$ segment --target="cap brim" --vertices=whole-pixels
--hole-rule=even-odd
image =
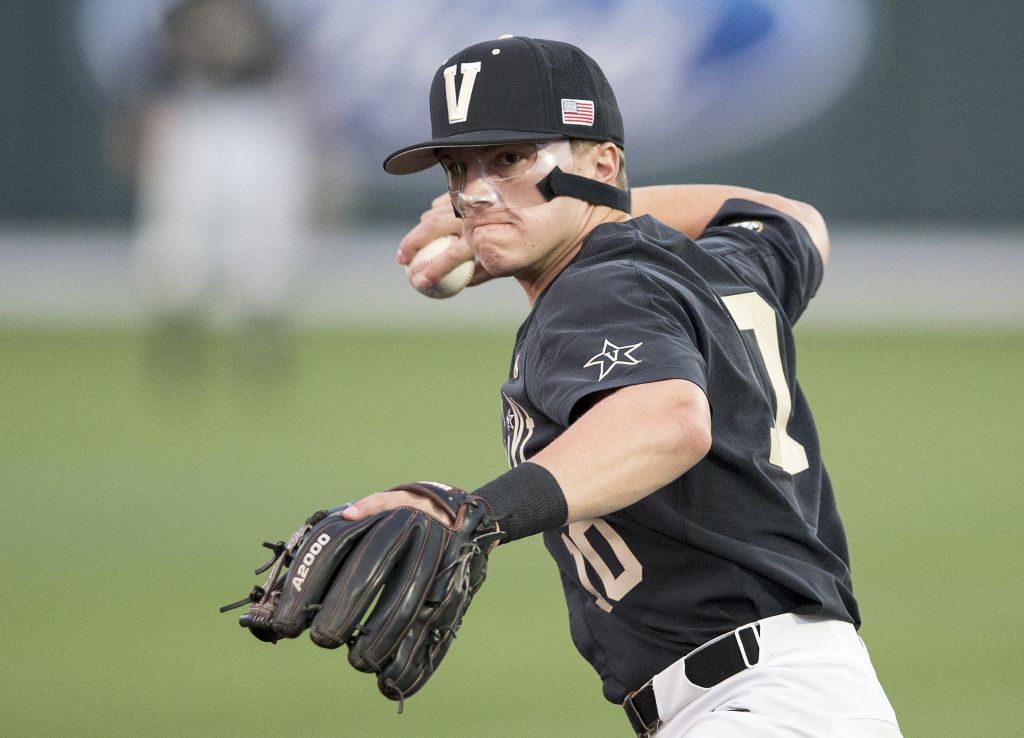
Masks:
[[[427,169],[438,163],[435,153],[436,149],[475,146],[499,145],[511,143],[545,142],[563,139],[565,134],[544,134],[535,132],[502,130],[479,130],[435,139],[398,150],[386,158],[383,165],[386,172],[397,175],[411,174]]]

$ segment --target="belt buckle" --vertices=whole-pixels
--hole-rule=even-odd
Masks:
[[[632,692],[626,697],[622,704],[629,720],[634,730],[639,738],[650,738],[661,726],[660,718],[656,716],[651,723],[647,723],[634,702],[634,698],[645,690],[651,690],[653,694],[653,682],[648,682],[639,689]]]

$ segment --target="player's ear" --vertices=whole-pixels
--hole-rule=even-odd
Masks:
[[[595,145],[590,151],[593,163],[594,170],[592,178],[615,186],[620,166],[620,160],[619,151],[615,144],[610,142],[603,142]]]

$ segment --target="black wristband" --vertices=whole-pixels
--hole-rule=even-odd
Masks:
[[[501,530],[507,534],[506,542],[518,539],[565,525],[568,517],[567,503],[559,483],[547,469],[531,462],[525,462],[473,492],[488,502],[494,513]]]

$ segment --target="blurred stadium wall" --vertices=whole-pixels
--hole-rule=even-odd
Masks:
[[[832,223],[836,253],[817,308],[807,319],[822,325],[886,322],[966,326],[1024,324],[1024,224],[1020,167],[1024,146],[1024,99],[1017,93],[1024,57],[1019,37],[1024,7],[1012,0],[980,0],[966,13],[953,0],[709,0],[698,5],[655,0],[590,0],[572,8],[539,0],[488,15],[466,13],[417,48],[420,19],[447,6],[442,1],[409,4],[408,27],[392,23],[392,8],[369,9],[356,2],[270,3],[293,53],[289,72],[307,98],[311,130],[322,149],[316,236],[301,276],[297,312],[306,320],[413,319],[517,321],[522,312],[514,285],[495,285],[425,309],[391,261],[397,238],[431,196],[436,183],[430,176],[388,179],[378,169],[382,154],[426,132],[425,96],[412,100],[410,90],[424,90],[442,52],[489,35],[510,32],[573,39],[593,53],[619,84],[630,137],[631,180],[636,184],[681,181],[726,181],[780,192],[816,204]],[[138,318],[131,258],[136,192],[110,159],[110,116],[139,85],[154,50],[152,20],[173,0],[4,0],[0,13],[0,319],[129,321]],[[381,63],[376,43],[394,38],[395,55]]]

